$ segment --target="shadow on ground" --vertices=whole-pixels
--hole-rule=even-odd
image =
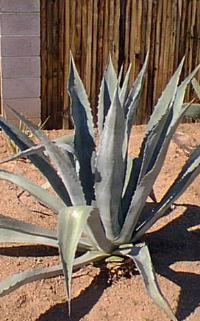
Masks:
[[[179,262],[189,262],[200,261],[200,228],[192,230],[190,229],[200,224],[200,207],[187,204],[188,205],[183,204],[186,208],[185,212],[180,217],[175,219],[158,231],[155,232],[148,235],[147,239],[150,249],[155,269],[157,273],[165,277],[178,285],[181,289],[178,306],[176,314],[179,320],[185,320],[200,304],[200,274],[178,271],[174,271],[172,265]],[[175,206],[182,206],[182,204],[178,204]]]
[[[88,287],[82,291],[78,297],[73,299],[71,303],[71,309],[72,318],[67,317],[68,313],[67,304],[63,303],[57,304],[51,308],[37,319],[36,321],[78,321],[85,315],[89,313],[89,312],[101,296],[105,289],[108,285],[108,275],[104,269],[98,276],[96,276]]]

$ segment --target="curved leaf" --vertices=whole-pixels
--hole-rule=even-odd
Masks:
[[[21,115],[12,108],[10,107],[12,111],[31,131],[42,143],[45,147],[48,155],[55,165],[60,176],[66,188],[67,198],[64,202],[68,204],[68,199],[70,198],[71,203],[75,205],[81,205],[85,204],[85,201],[80,184],[72,162],[70,156],[66,153],[59,147],[48,139],[46,135],[38,128],[28,120],[22,115]],[[48,175],[47,179],[50,181],[50,177]]]
[[[63,274],[63,269],[61,264],[58,265],[49,267],[35,269],[30,271],[26,271],[14,274],[13,276],[9,277],[4,280],[0,282],[0,297],[10,294],[11,292],[24,285],[28,283],[43,279],[51,278],[56,277]],[[84,254],[76,258],[74,262],[74,269],[76,269],[89,263],[94,262],[100,260],[106,256],[102,253],[93,251],[89,251]]]
[[[62,181],[58,175],[57,174],[55,170],[51,165],[48,160],[43,154],[42,157],[38,155],[30,155],[32,156],[28,156],[28,157],[31,161],[41,172],[47,179],[48,180],[55,191],[62,199],[64,201],[66,205],[71,205],[71,202],[68,194]],[[4,131],[15,143],[21,150],[25,150],[35,145],[34,144],[31,140],[30,140],[28,136],[21,132],[17,127],[13,125],[8,123],[4,118],[0,116],[0,126]],[[7,105],[7,109],[8,107],[17,117],[23,121],[22,118],[19,113],[17,113],[14,109]],[[25,119],[24,116],[23,119]]]
[[[0,214],[0,242],[25,243],[44,244],[50,246],[58,247],[57,236],[55,231],[54,231],[39,227],[39,226],[28,223],[23,222],[9,217],[4,216]]]
[[[0,170],[0,179],[5,180],[6,180],[15,184],[22,188],[24,190],[28,191],[29,193],[35,197],[45,205],[56,213],[58,213],[62,208],[66,206],[63,201],[59,198],[53,195],[47,191],[25,177],[21,175],[15,174],[12,173],[4,170]]]
[[[50,278],[58,276],[62,274],[63,274],[63,272],[61,264],[60,265],[52,266],[53,267],[40,268],[29,271],[26,271],[14,274],[14,275],[0,282],[0,297],[3,296],[10,294],[11,292],[24,285],[28,283],[47,278]]]

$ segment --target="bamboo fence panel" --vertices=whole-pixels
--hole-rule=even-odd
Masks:
[[[149,50],[149,61],[148,72],[141,101],[141,105],[137,115],[137,123],[143,123],[147,121],[158,98],[183,56],[185,55],[185,63],[182,78],[186,76],[200,61],[200,0],[164,0],[160,1],[144,0],[41,0],[41,39],[42,73],[42,119],[45,120],[50,115],[48,126],[52,128],[67,127],[71,126],[69,111],[69,100],[67,92],[67,81],[69,70],[70,50],[74,57],[77,68],[84,83],[90,100],[95,120],[96,120],[98,97],[102,76],[110,53],[115,67],[118,73],[123,62],[124,74],[131,62],[132,64],[131,82],[135,79],[144,61],[146,54]],[[187,92],[186,98],[188,102],[194,95],[191,87]],[[200,82],[200,71],[196,77]]]

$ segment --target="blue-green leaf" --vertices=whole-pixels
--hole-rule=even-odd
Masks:
[[[178,321],[173,312],[169,304],[162,294],[158,284],[152,263],[148,248],[145,244],[137,244],[139,245],[133,247],[126,255],[132,259],[135,263],[144,281],[144,282],[147,292],[152,299],[160,308],[164,310],[171,320],[176,321]]]
[[[24,285],[28,283],[47,278],[50,278],[58,276],[62,274],[63,274],[62,266],[60,265],[55,265],[57,266],[53,266],[44,268],[40,268],[29,271],[20,272],[13,275],[0,282],[0,297],[3,296],[10,294],[11,292]]]
[[[38,244],[42,244],[55,247],[58,247],[57,236],[55,231],[50,230],[28,223],[23,222],[3,215],[0,215],[0,242],[25,243]]]
[[[71,280],[74,261],[75,255],[80,238],[82,233],[84,229],[88,218],[93,209],[91,206],[72,206],[74,207],[69,207],[64,210],[60,212],[59,216],[58,229],[58,239],[60,251],[61,259],[63,267],[65,277],[69,306],[69,314],[70,312],[71,288]]]
[[[32,132],[42,143],[45,146],[47,154],[55,165],[58,172],[66,189],[67,196],[67,200],[63,200],[68,204],[70,198],[71,204],[76,205],[81,205],[85,204],[85,201],[81,186],[78,178],[73,164],[69,155],[63,149],[59,147],[48,139],[46,135],[38,128],[23,116],[10,107],[12,111]],[[50,183],[50,176],[47,177]]]
[[[127,98],[128,94],[128,86],[130,78],[130,75],[132,64],[130,64],[125,76],[124,83],[123,81],[122,88],[120,90],[120,101],[122,106],[123,106]],[[120,84],[120,81],[119,82]]]
[[[68,89],[71,100],[71,109],[72,117],[74,124],[75,128],[74,143],[75,153],[80,165],[79,173],[79,177],[82,185],[86,200],[87,204],[90,205],[95,198],[94,193],[94,179],[93,166],[92,162],[94,158],[93,159],[93,154],[95,154],[95,148],[93,128],[93,123],[90,105],[89,101],[82,82],[77,71],[73,58],[71,56],[70,75],[69,73]]]
[[[41,172],[47,179],[56,192],[62,199],[65,203],[67,205],[71,205],[71,202],[67,192],[60,178],[57,174],[55,170],[51,165],[48,160],[44,155],[40,156],[36,154],[36,155],[27,156],[31,161]],[[34,144],[31,140],[30,140],[28,136],[21,132],[17,127],[13,125],[8,123],[3,117],[0,117],[0,126],[4,131],[15,143],[21,150],[25,150],[35,145]],[[20,119],[21,116],[15,110],[8,106],[7,107]]]
[[[166,87],[158,101],[151,116],[150,120],[147,126],[139,157],[141,160],[140,180],[144,175],[149,166],[153,154],[154,154],[156,147],[159,141],[159,147],[162,142],[161,139],[164,140],[170,122],[172,117],[171,112],[175,98],[182,69],[184,61],[184,57],[179,66]]]
[[[136,233],[133,238],[134,241],[138,240],[159,218],[163,216],[166,211],[173,203],[187,188],[197,176],[200,172],[200,147],[198,147],[193,153],[190,158],[186,163],[175,181],[164,196],[157,206],[149,216],[147,220],[143,222],[140,226],[138,226]]]
[[[53,195],[47,191],[25,177],[21,175],[15,174],[12,173],[4,170],[0,170],[0,179],[6,180],[11,182],[17,185],[28,192],[35,197],[45,205],[56,213],[58,213],[65,205],[63,201],[59,198],[58,197]]]
[[[167,117],[162,134],[161,134],[160,130],[160,126],[156,126],[151,131],[145,144],[145,150],[147,151],[147,146],[149,143],[149,153],[145,152],[144,158],[149,165],[145,171],[140,172],[140,177],[139,177],[137,186],[130,205],[129,210],[127,215],[119,238],[120,242],[124,241],[128,242],[132,239],[132,234],[138,222],[139,217],[145,204],[146,200],[150,193],[153,187],[153,185],[161,169],[164,162],[171,139],[177,127],[181,120],[189,105],[183,108],[182,106],[186,88],[189,83],[194,76],[200,66],[198,66],[181,84],[178,88],[172,106],[168,112]],[[151,142],[153,140],[154,152],[152,155],[150,150]],[[154,139],[157,139],[157,144],[154,145]],[[146,166],[143,159],[143,163],[146,168]],[[159,139],[156,138],[158,134]]]
[[[103,129],[105,120],[112,101],[113,99],[114,93],[116,89],[118,81],[116,72],[115,71],[112,61],[111,56],[109,56],[109,62],[103,77],[100,90],[98,106],[98,128],[100,135]]]
[[[30,271],[26,271],[14,274],[13,276],[9,277],[4,280],[0,282],[0,297],[10,294],[11,292],[24,285],[28,283],[43,279],[51,278],[56,277],[63,274],[63,269],[61,264],[53,266],[42,268],[37,268],[35,269]],[[105,257],[106,257],[105,254],[98,251],[97,252],[93,251],[89,251],[84,254],[76,258],[74,262],[74,269],[76,269],[89,263],[94,262],[100,260]]]
[[[121,197],[123,190],[123,186],[125,166],[123,155],[123,145],[125,133],[125,125],[124,112],[121,106],[119,98],[118,90],[117,88],[111,106],[107,115],[103,132],[101,138],[96,164],[96,181],[95,185],[97,206],[99,209],[102,222],[106,232],[106,235],[109,240],[113,240],[120,232],[120,227],[118,217],[120,210]]]

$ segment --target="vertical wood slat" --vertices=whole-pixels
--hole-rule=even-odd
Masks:
[[[66,89],[69,70],[70,50],[72,51],[78,70],[86,88],[95,118],[99,90],[103,73],[108,60],[109,51],[111,53],[116,70],[119,71],[121,62],[123,62],[125,72],[131,62],[132,64],[131,82],[135,79],[144,61],[145,55],[149,49],[149,66],[137,121],[141,123],[147,120],[158,98],[181,59],[186,54],[186,58],[182,78],[186,76],[200,61],[200,0],[164,0],[160,1],[144,0],[65,0],[41,0],[41,30],[42,88],[41,92],[42,100],[42,119],[44,120],[50,115],[49,127],[70,127],[69,112],[69,99]],[[187,92],[187,100],[192,98],[193,93],[191,89]],[[200,81],[200,71],[197,77]]]

